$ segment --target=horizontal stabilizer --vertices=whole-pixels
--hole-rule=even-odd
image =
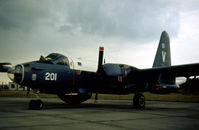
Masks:
[[[10,67],[6,66],[7,65],[11,65],[11,63],[3,62],[5,63],[0,63],[0,72],[7,72],[8,71]]]
[[[6,65],[11,65],[11,63],[6,63],[8,62],[4,63],[0,63],[0,67]]]

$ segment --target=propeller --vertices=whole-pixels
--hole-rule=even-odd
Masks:
[[[98,70],[97,71],[98,73],[102,71],[103,69],[102,64],[103,66],[103,59],[104,47],[99,47],[99,51],[98,64]]]
[[[104,51],[104,47],[99,47],[99,53],[98,62],[98,66],[97,73],[100,74],[103,70],[103,61],[105,64],[105,59],[103,60]],[[95,104],[99,103],[97,102],[98,98],[98,93],[96,93],[95,96],[94,104]]]

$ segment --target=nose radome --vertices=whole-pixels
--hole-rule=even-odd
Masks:
[[[10,78],[13,82],[14,80],[14,73],[15,67],[16,66],[12,67],[7,71],[9,79]]]
[[[10,68],[7,73],[8,73],[8,77],[13,81],[17,83],[22,83],[24,75],[24,69],[23,65],[17,65],[15,66]]]

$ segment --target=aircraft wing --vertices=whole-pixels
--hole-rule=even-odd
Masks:
[[[0,63],[0,72],[7,72],[8,71],[10,67],[5,65],[11,65],[11,63]]]
[[[183,77],[198,76],[199,74],[199,63],[194,63],[196,64],[188,64],[172,66],[161,67],[157,67],[148,69],[141,69],[137,71],[137,74],[141,76],[143,77],[141,78],[145,78],[149,79],[153,78],[157,76],[160,76],[162,74],[167,75],[168,78],[169,76],[176,77]]]

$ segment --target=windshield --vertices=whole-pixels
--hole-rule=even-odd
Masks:
[[[39,61],[42,62],[52,64],[57,64],[69,66],[69,61],[67,57],[61,54],[56,53],[52,53],[50,54],[46,57],[41,56]]]

